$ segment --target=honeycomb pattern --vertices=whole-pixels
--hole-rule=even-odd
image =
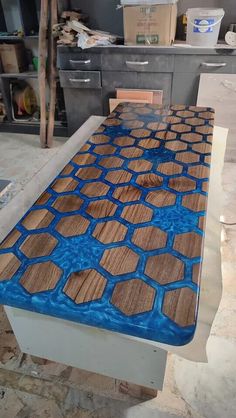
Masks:
[[[188,107],[181,105],[167,107],[145,104],[124,104],[118,106],[75,155],[3,242],[0,246],[0,302],[75,321],[169,344],[180,345],[188,343],[193,336],[195,327],[202,259],[203,241],[210,170],[213,123],[213,112],[209,108]]]

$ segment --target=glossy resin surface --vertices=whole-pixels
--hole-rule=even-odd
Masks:
[[[111,114],[37,201],[0,246],[0,303],[62,318],[97,327],[174,345],[187,344],[193,337],[196,325],[209,175],[214,114],[212,109],[180,106],[165,108],[156,105],[122,104]]]

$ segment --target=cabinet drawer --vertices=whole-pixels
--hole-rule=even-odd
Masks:
[[[234,56],[227,56],[223,55],[217,56],[202,55],[198,56],[190,55],[186,55],[184,56],[176,56],[175,61],[175,72],[196,73],[205,73],[209,72],[210,73],[214,72],[219,73],[236,73],[236,60]]]
[[[102,59],[102,66],[103,70],[110,71],[125,71],[148,72],[173,72],[174,66],[174,56],[170,55],[163,55],[137,54],[133,54],[129,55],[125,54],[111,53],[113,54],[103,54]]]
[[[101,54],[95,54],[76,51],[71,50],[73,51],[70,52],[66,51],[67,52],[61,51],[59,47],[58,50],[58,67],[63,70],[100,70],[101,68]]]
[[[101,75],[99,71],[59,71],[60,82],[62,87],[65,88],[72,88],[97,89],[101,88]]]

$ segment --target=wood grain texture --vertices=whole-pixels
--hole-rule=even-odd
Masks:
[[[173,162],[165,162],[167,163],[162,163],[158,165],[157,170],[158,171],[163,174],[171,176],[177,174],[181,174],[183,170],[183,167],[180,165]]]
[[[39,198],[36,202],[35,205],[45,205],[43,204],[47,203],[51,196],[51,194],[47,192],[44,192]]]
[[[106,168],[116,168],[121,167],[124,162],[124,160],[120,158],[116,157],[108,157],[100,160],[99,165],[100,165]]]
[[[45,209],[40,209],[42,210],[36,210],[32,211],[26,216],[22,222],[22,224],[26,229],[31,230],[37,229],[44,228],[48,227],[54,218],[54,216],[52,213]]]
[[[71,191],[74,191],[76,188],[78,184],[78,182],[72,178],[68,177],[69,178],[64,178],[58,179],[55,181],[51,187],[55,192],[60,193]]]
[[[132,177],[132,174],[124,170],[115,170],[117,171],[112,171],[107,174],[105,178],[108,181],[113,184],[128,183],[129,183]]]
[[[42,256],[50,255],[56,246],[58,242],[56,238],[55,238],[51,235],[47,233],[39,233],[41,234],[29,235],[21,245],[20,248],[21,252],[29,258],[44,257]]]
[[[117,187],[113,193],[113,197],[123,203],[136,201],[140,200],[141,194],[142,194],[141,190],[131,185],[127,186],[121,187]]]
[[[143,174],[138,176],[136,180],[137,184],[145,188],[154,188],[159,187],[161,186],[163,182],[163,178],[162,177],[157,175],[158,174],[150,173],[146,173],[148,174]]]
[[[81,190],[81,192],[85,195],[89,197],[99,197],[103,196],[107,194],[110,188],[109,186],[104,183],[100,182],[93,182],[85,185]]]
[[[180,192],[184,192],[191,191],[195,189],[196,189],[196,183],[195,181],[183,176],[184,177],[180,177],[172,178],[170,179],[168,184],[170,188],[176,191]]]
[[[80,236],[78,235],[84,234],[87,230],[89,226],[90,222],[87,219],[80,215],[73,215],[61,218],[56,227],[56,229],[59,233],[65,237]]]
[[[152,287],[145,283],[141,280],[137,279],[134,279],[126,281],[116,284],[116,285],[112,295],[111,302],[112,304],[127,316],[133,315],[146,312],[151,311],[153,306],[156,291]]]
[[[129,248],[125,246],[119,246],[121,247],[105,250],[105,251],[101,260],[100,265],[106,270],[115,276],[133,272],[135,271],[139,260],[139,256],[133,251]]]
[[[99,241],[105,244],[123,241],[127,233],[128,229],[127,227],[119,222],[114,220],[115,221],[109,221],[97,224],[97,225],[92,235]]]
[[[107,281],[106,279],[95,270],[90,269],[83,271],[74,273],[69,277],[67,282],[63,290],[65,294],[77,304],[88,302],[99,299],[102,297]]]
[[[20,284],[30,293],[36,293],[40,292],[54,289],[58,282],[61,276],[62,272],[60,268],[51,262],[44,262],[35,264],[29,266],[23,275],[20,280]]]
[[[166,285],[166,284],[182,280],[184,277],[184,264],[181,260],[169,253],[165,253],[158,255],[154,256],[150,256],[147,261],[145,270],[145,274],[157,282],[162,285]]]
[[[128,148],[124,148],[120,151],[120,155],[127,158],[131,159],[132,158],[137,158],[142,156],[144,152],[144,151],[138,148],[134,147],[126,147]]]
[[[19,268],[21,264],[21,263],[16,256],[12,253],[9,253],[5,254],[0,254],[0,282],[8,280],[12,278]]]
[[[150,171],[152,168],[153,164],[149,161],[142,159],[137,160],[132,161],[128,164],[128,168],[132,170],[132,171],[139,172],[143,172]]]
[[[186,233],[180,234],[175,237],[173,248],[180,253],[185,256],[189,258],[201,257],[202,247],[202,238],[199,234],[192,232],[189,233]]]
[[[150,226],[150,227],[137,228],[134,233],[132,237],[132,242],[137,246],[141,248],[145,251],[151,251],[157,249],[163,248],[166,246],[167,238],[167,233],[166,233],[159,228]]]
[[[159,190],[155,191],[149,192],[146,198],[146,201],[154,206],[158,207],[162,207],[171,206],[175,204],[176,199],[176,195],[168,191],[164,190]]]
[[[190,289],[186,287],[183,288],[166,292],[164,300],[162,312],[166,315],[176,323],[183,327],[192,325],[194,323],[196,315],[196,301],[197,297],[195,293]]]
[[[153,213],[152,209],[148,208],[148,207],[142,204],[133,204],[135,205],[126,206],[123,210],[121,216],[122,218],[127,220],[129,222],[134,224],[138,224],[150,221],[152,219]]]
[[[6,249],[12,247],[17,241],[20,238],[21,234],[18,230],[14,229],[5,239],[0,246],[0,249]]]
[[[191,210],[195,212],[204,211],[207,201],[205,196],[199,193],[194,193],[196,194],[192,194],[184,196],[182,200],[182,206],[186,207]]]
[[[83,200],[78,196],[72,195],[67,195],[69,196],[64,196],[58,197],[52,205],[53,208],[60,212],[71,212],[79,210],[82,204],[83,204]]]

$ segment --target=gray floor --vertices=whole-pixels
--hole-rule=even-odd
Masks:
[[[236,164],[226,162],[224,172],[224,222],[234,225],[224,225],[222,235],[223,295],[219,310],[213,325],[211,339],[209,346],[210,360],[208,364],[196,364],[169,354],[164,390],[153,400],[144,402],[119,393],[116,380],[103,377],[30,356],[26,356],[20,353],[13,333],[2,309],[0,311],[0,418],[138,418],[171,418],[178,417],[211,418],[233,418],[236,414],[235,388],[236,384],[236,364],[235,360],[236,344],[236,322],[235,315],[236,287],[235,282],[236,260],[236,214],[235,210],[236,200]],[[0,177],[11,179],[14,183],[12,189],[2,202],[2,206],[28,182],[33,176],[51,157],[56,150],[43,150],[39,148],[38,137],[17,135],[0,134]],[[57,141],[55,146],[60,146],[64,141]],[[180,370],[186,370],[184,375]]]

